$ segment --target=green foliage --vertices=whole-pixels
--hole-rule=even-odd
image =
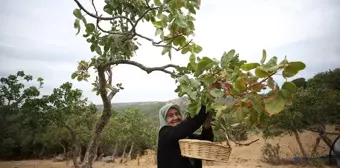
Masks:
[[[156,143],[157,132],[157,128],[152,123],[149,118],[147,118],[145,114],[136,109],[128,107],[123,109],[116,114],[110,122],[103,132],[103,135],[100,142],[102,146],[106,146],[110,147],[114,146],[115,142],[119,144],[119,151],[124,147],[124,143],[128,143],[129,147],[133,142],[135,150],[132,152],[141,152],[146,149],[151,149],[155,147]]]
[[[268,137],[278,135],[282,133],[288,132],[292,132],[296,130],[301,131],[309,127],[310,126],[319,124],[323,125],[332,124],[339,124],[340,119],[338,113],[340,109],[340,106],[338,102],[340,102],[340,91],[335,88],[333,78],[336,78],[340,76],[340,73],[336,71],[325,72],[317,74],[313,78],[309,79],[307,85],[302,82],[302,86],[306,85],[309,87],[300,87],[296,89],[296,93],[292,100],[293,104],[285,108],[283,112],[273,115],[269,118],[269,122],[268,126],[264,130],[264,135]],[[298,79],[302,81],[305,80]],[[295,80],[296,83],[298,80]]]
[[[178,86],[175,90],[180,97],[187,95],[190,99],[189,110],[191,115],[195,115],[199,111],[201,104],[206,105],[207,109],[215,111],[217,118],[224,115],[232,115],[237,119],[236,123],[242,123],[248,125],[254,125],[265,124],[266,120],[263,116],[276,114],[282,111],[286,105],[290,105],[292,97],[296,91],[296,87],[294,83],[286,81],[281,88],[277,85],[272,76],[282,71],[282,76],[286,79],[292,77],[305,68],[305,64],[301,62],[289,62],[286,58],[278,64],[276,55],[265,62],[268,54],[263,49],[263,55],[260,63],[248,63],[244,60],[239,60],[239,56],[234,49],[222,54],[220,61],[206,57],[199,58],[194,55],[190,55],[190,63],[185,69],[190,72],[177,78]],[[218,99],[224,99],[229,95],[236,101],[232,104],[218,103]],[[262,94],[267,85],[271,90],[266,94]],[[189,78],[189,75],[193,75],[193,78]]]
[[[25,157],[38,157],[47,156],[51,154],[67,152],[71,151],[72,139],[70,133],[66,128],[66,126],[70,127],[77,135],[77,144],[83,147],[87,146],[88,141],[91,137],[92,129],[99,114],[96,106],[90,103],[83,96],[81,90],[73,88],[72,84],[68,82],[64,83],[59,87],[54,89],[50,95],[41,95],[39,90],[42,86],[43,81],[42,77],[37,79],[37,84],[39,87],[32,86],[26,87],[24,82],[31,82],[34,78],[30,75],[26,75],[23,71],[19,71],[16,75],[10,75],[6,78],[1,78],[0,93],[0,118],[1,122],[0,137],[0,158],[5,159]],[[104,132],[100,142],[99,143],[101,147],[113,147],[118,140],[121,149],[123,141],[135,142],[136,151],[141,151],[147,148],[152,148],[155,146],[157,134],[157,128],[146,115],[138,110],[129,108],[125,108],[118,111],[117,114]],[[151,108],[144,108],[145,111]]]
[[[76,9],[72,12],[75,17],[74,28],[77,29],[77,35],[80,31],[82,26],[86,27],[83,36],[90,45],[90,50],[96,54],[90,61],[81,61],[78,66],[77,71],[72,74],[72,78],[80,81],[88,79],[89,75],[88,70],[92,68],[98,69],[103,68],[106,72],[108,66],[115,65],[114,61],[121,60],[130,60],[138,49],[140,45],[138,40],[145,39],[149,41],[156,47],[163,47],[162,55],[168,54],[171,60],[171,54],[173,50],[180,51],[184,54],[189,52],[194,54],[202,51],[202,47],[190,41],[189,37],[194,35],[195,26],[194,25],[196,10],[199,8],[195,1],[185,1],[181,0],[171,1],[145,1],[109,0],[105,2],[103,10],[105,14],[113,17],[103,17],[98,21],[110,23],[110,29],[106,30],[102,29],[98,23],[89,23],[86,17],[94,17],[84,15],[85,9]],[[139,34],[136,28],[140,22],[148,23],[154,26],[155,30],[155,34],[160,40],[159,42]],[[96,86],[94,83],[94,89],[99,89]],[[99,81],[97,80],[95,82],[98,86]],[[97,18],[101,18],[98,14]]]

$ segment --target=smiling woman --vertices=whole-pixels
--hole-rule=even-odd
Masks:
[[[180,148],[178,141],[185,138],[192,139],[206,140],[213,141],[214,135],[211,126],[211,114],[206,112],[206,107],[202,105],[199,113],[193,117],[189,117],[183,120],[180,111],[180,107],[177,105],[169,103],[162,107],[159,112],[160,127],[159,130],[158,141],[157,158],[158,168],[202,168],[202,161],[198,159],[192,159],[181,156]],[[195,131],[200,128],[201,125],[203,125],[202,133],[199,135],[194,134]]]

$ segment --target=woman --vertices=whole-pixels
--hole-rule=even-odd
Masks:
[[[192,118],[188,117],[187,119],[183,120],[181,114],[179,105],[171,104],[171,103],[164,106],[160,109],[159,114],[160,125],[158,139],[157,162],[158,168],[202,168],[202,161],[199,159],[194,159],[181,156],[180,151],[179,143],[178,141],[185,138],[194,139],[206,140],[213,141],[214,135],[211,126],[211,116],[206,110],[205,106],[202,106],[199,113]],[[192,134],[203,125],[202,132],[200,135]]]

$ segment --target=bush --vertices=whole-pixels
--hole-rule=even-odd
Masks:
[[[281,145],[277,144],[275,146],[269,143],[265,143],[265,145],[261,148],[262,156],[263,160],[267,163],[273,164],[276,165],[280,164],[282,160],[281,161],[280,154],[280,146]]]

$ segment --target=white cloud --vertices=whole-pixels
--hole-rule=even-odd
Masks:
[[[232,49],[240,53],[240,57],[249,61],[256,61],[260,59],[262,49],[267,49],[269,55],[275,55],[282,59],[286,54],[289,60],[301,60],[307,64],[307,69],[299,76],[310,77],[315,73],[340,66],[338,56],[340,52],[339,38],[340,32],[340,9],[338,0],[280,0],[241,0],[237,1],[227,0],[203,0],[201,9],[196,16],[196,36],[194,40],[203,47],[203,52],[199,55],[213,57],[219,59],[223,52]],[[71,80],[70,75],[75,70],[78,60],[91,58],[93,54],[89,50],[89,45],[81,35],[75,36],[76,31],[73,27],[73,17],[72,12],[76,5],[73,1],[66,0],[54,1],[37,0],[14,2],[7,0],[0,8],[0,21],[5,24],[0,29],[0,47],[7,47],[8,52],[0,51],[0,74],[14,73],[21,68],[35,76],[43,76],[46,80],[46,93],[49,88],[58,87],[62,82]],[[149,74],[129,65],[123,65],[114,69],[114,82],[122,82],[125,89],[114,98],[114,102],[142,101],[153,100],[168,100],[176,97],[174,80],[169,75],[159,72]],[[167,56],[161,56],[161,48],[155,48],[149,42],[142,40],[143,45],[133,59],[149,66],[160,66],[170,63],[185,65],[188,60],[188,55],[174,54],[171,62]],[[90,83],[72,81],[76,87],[81,88],[89,99],[97,103],[101,103],[99,96],[95,96],[91,89]],[[138,27],[138,32],[150,37],[155,33],[152,26],[143,24]],[[81,1],[87,9],[93,10],[91,4],[87,1]],[[9,50],[8,46],[13,46]]]

